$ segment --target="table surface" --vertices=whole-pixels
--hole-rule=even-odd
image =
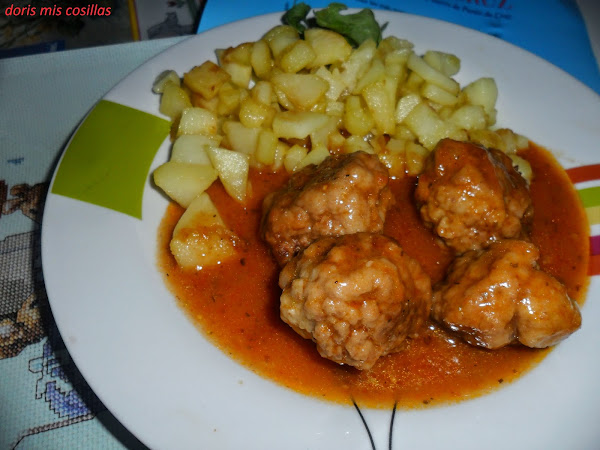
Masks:
[[[71,360],[52,319],[42,277],[40,261],[40,235],[43,204],[50,178],[63,148],[81,119],[114,84],[150,57],[174,45],[185,37],[154,40],[0,60],[0,145],[2,157],[0,164],[0,376],[0,450],[7,448],[104,448],[108,449],[145,448],[142,444],[117,421],[89,388]],[[591,43],[596,57],[600,62],[600,8],[595,0],[581,0],[579,4],[589,29]]]

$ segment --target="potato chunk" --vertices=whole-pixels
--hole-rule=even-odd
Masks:
[[[470,104],[482,106],[487,115],[493,114],[498,94],[497,84],[493,78],[485,77],[473,82],[464,87],[463,92],[467,98],[467,100]]]
[[[324,66],[345,61],[352,52],[352,47],[341,34],[328,30],[320,28],[312,28],[305,31],[305,39],[312,47],[316,56],[307,67],[311,68],[315,68],[320,66]]]
[[[173,84],[177,86],[181,86],[181,81],[177,73],[173,70],[166,70],[158,75],[153,84],[152,89],[153,93],[162,94],[166,85],[169,84]]]
[[[217,179],[217,172],[211,165],[192,164],[173,161],[169,161],[161,165],[154,171],[153,178],[156,185],[160,188],[172,199],[185,208],[189,206],[193,199],[208,188]]]
[[[226,121],[223,125],[223,131],[229,143],[229,145],[233,150],[250,155],[256,152],[258,137],[260,133],[261,129],[255,127],[251,128],[246,126],[240,122],[234,121]]]
[[[207,99],[211,99],[217,95],[220,87],[231,78],[228,72],[211,61],[206,61],[201,65],[195,67],[188,72],[184,74],[184,84],[191,90],[201,95]]]
[[[171,251],[177,262],[182,268],[199,270],[207,266],[218,264],[236,255],[237,236],[226,227],[217,209],[207,193],[202,193],[194,199],[176,224],[170,246]]]
[[[300,37],[296,29],[289,25],[279,25],[268,31],[263,38],[268,44],[273,56],[276,58],[289,46],[300,39]]]
[[[287,73],[295,73],[306,67],[309,64],[316,58],[316,54],[311,45],[303,40],[298,40],[287,47],[281,54],[279,62],[279,66]]]
[[[425,80],[439,87],[452,94],[459,94],[460,86],[456,81],[431,66],[422,58],[413,53],[410,56],[408,60],[408,67],[420,76]]]
[[[246,198],[248,182],[249,164],[250,159],[248,155],[242,153],[221,148],[208,148],[207,152],[212,163],[218,172],[218,176],[228,194],[239,202],[244,202]]]
[[[276,136],[288,139],[302,139],[324,126],[329,122],[329,115],[313,112],[307,112],[285,111],[276,114],[273,120],[273,130]]]
[[[317,103],[322,100],[329,88],[329,83],[316,75],[310,74],[294,74],[282,73],[272,77],[272,82],[276,92],[282,103],[289,103],[288,108],[303,111],[308,111]]]
[[[170,82],[161,87],[161,100],[159,110],[162,114],[169,116],[173,120],[177,119],[182,113],[186,109],[192,106],[190,98],[187,92],[178,85]]]
[[[221,140],[215,137],[210,137],[202,135],[183,135],[178,137],[173,144],[170,161],[193,164],[210,165],[210,160],[205,152],[206,147],[217,147]]]
[[[217,131],[217,117],[215,113],[206,109],[198,107],[192,107],[186,108],[182,111],[178,127],[177,134],[178,136],[185,135],[192,135],[196,134],[205,135],[214,135]]]

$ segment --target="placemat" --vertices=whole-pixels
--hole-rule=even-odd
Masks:
[[[11,106],[0,108],[0,145],[2,158],[0,162],[0,377],[0,449],[145,448],[110,413],[87,385],[70,358],[52,318],[43,284],[40,256],[40,227],[45,196],[53,170],[64,146],[83,117],[113,85],[146,60],[185,38],[177,37],[0,60],[0,104]]]

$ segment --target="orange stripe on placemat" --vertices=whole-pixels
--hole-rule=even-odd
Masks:
[[[596,275],[600,275],[600,255],[590,255],[589,264],[588,274],[591,276]]]
[[[596,179],[600,179],[600,164],[594,164],[592,165],[582,166],[569,169],[565,170],[567,174],[573,183],[577,183]]]

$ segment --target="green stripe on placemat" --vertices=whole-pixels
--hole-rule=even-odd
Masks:
[[[102,100],[90,113],[75,134],[63,157],[57,172],[52,189],[53,193],[65,196],[111,209],[141,219],[143,191],[151,163],[157,151],[169,133],[170,121],[114,102]]]
[[[600,206],[594,206],[596,207],[591,207],[585,208],[585,211],[587,215],[589,224],[592,225],[600,224]]]
[[[598,187],[593,187],[581,189],[577,190],[579,195],[585,208],[597,206],[600,206],[600,186],[596,186]]]

